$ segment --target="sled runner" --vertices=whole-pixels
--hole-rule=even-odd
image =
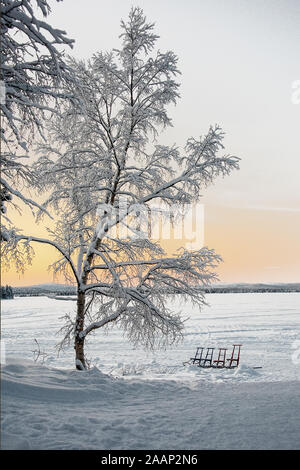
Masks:
[[[203,352],[204,348],[202,347],[198,347],[196,351],[196,353],[194,358],[190,358],[190,362],[191,360],[193,365],[194,364],[198,362],[199,367],[202,360]]]
[[[218,359],[213,361],[213,367],[220,368],[221,368],[225,367],[226,355],[227,348],[219,348],[219,350]]]
[[[238,367],[240,358],[240,350],[242,346],[241,344],[234,344],[233,347],[232,353],[230,359],[227,359],[227,360],[229,364],[227,367],[230,368]]]
[[[208,368],[212,367],[215,368],[230,368],[230,369],[238,367],[240,359],[240,352],[242,345],[240,344],[234,344],[230,357],[226,358],[228,348],[218,348],[218,355],[217,359],[213,360],[214,352],[216,348],[208,347],[209,348],[199,347],[197,348],[195,356],[188,361],[193,364],[197,364],[199,367]],[[206,349],[206,352],[203,351]]]

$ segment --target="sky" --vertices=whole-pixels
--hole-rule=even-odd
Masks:
[[[132,5],[142,7],[148,20],[156,23],[156,31],[160,38],[157,43],[160,51],[173,50],[179,58],[181,97],[176,106],[169,109],[174,125],[161,136],[160,143],[176,144],[183,148],[188,137],[204,135],[211,124],[219,124],[226,133],[225,143],[226,151],[241,158],[240,169],[223,179],[218,179],[214,185],[203,192],[202,202],[205,209],[205,244],[221,255],[224,261],[218,271],[221,282],[300,282],[300,144],[299,137],[300,115],[300,1],[296,0],[164,0],[141,0],[135,3],[125,0],[104,1],[100,0],[66,0],[58,3],[54,2],[49,21],[51,25],[67,31],[68,36],[76,40],[72,55],[78,58],[87,58],[97,51],[119,47],[120,19],[125,19]],[[49,248],[37,248],[37,255],[30,269],[21,277],[12,271],[3,275],[3,281],[16,286],[51,281],[53,276],[45,271],[54,254]],[[29,212],[25,211],[21,221],[25,231],[33,230]],[[35,226],[35,235],[43,229]]]

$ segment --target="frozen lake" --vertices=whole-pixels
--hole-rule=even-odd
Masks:
[[[299,393],[300,365],[300,293],[279,293],[275,294],[212,294],[207,296],[210,306],[199,312],[189,304],[180,305],[180,298],[172,298],[172,308],[182,311],[187,320],[184,341],[176,346],[165,351],[147,352],[132,347],[116,327],[105,334],[101,331],[89,340],[87,353],[95,367],[83,372],[75,371],[72,346],[58,358],[54,348],[60,337],[57,333],[61,325],[60,317],[74,309],[74,302],[38,297],[19,298],[2,301],[2,331],[7,351],[7,363],[1,372],[2,418],[2,445],[4,449],[248,449],[299,449],[300,398]],[[234,343],[243,343],[240,367],[231,370],[203,369],[196,366],[182,366],[193,355],[197,346],[230,347]],[[35,337],[47,355],[44,365],[32,363]]]
[[[182,312],[187,321],[183,342],[166,350],[161,350],[154,353],[145,351],[141,348],[134,348],[116,326],[107,331],[99,330],[88,340],[86,350],[88,358],[103,372],[119,376],[130,377],[134,376],[140,379],[156,379],[179,380],[193,384],[203,380],[212,382],[235,381],[291,381],[300,379],[300,293],[272,293],[226,294],[208,294],[205,299],[211,304],[200,311],[188,303],[183,305],[179,297],[172,300],[172,308]],[[33,359],[34,339],[38,341],[41,348],[47,355],[44,365],[69,369],[73,367],[74,359],[72,345],[58,357],[55,348],[61,337],[58,331],[62,325],[61,316],[74,311],[75,302],[51,299],[47,297],[18,297],[13,300],[2,300],[2,338],[5,342],[7,357]],[[197,346],[228,347],[230,351],[233,343],[243,343],[239,370],[204,370],[194,366],[183,366],[183,362],[193,356]],[[258,365],[263,368],[255,370]]]

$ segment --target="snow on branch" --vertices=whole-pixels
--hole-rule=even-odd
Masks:
[[[57,112],[57,104],[59,100],[72,99],[72,93],[61,90],[61,83],[72,83],[74,79],[73,73],[64,60],[64,53],[62,46],[73,47],[73,40],[68,38],[65,31],[54,28],[40,16],[47,18],[51,10],[48,0],[1,0],[1,16],[0,20],[1,40],[1,74],[0,78],[3,95],[0,102],[1,116],[1,137],[3,149],[6,156],[2,163],[1,169],[11,193],[16,199],[20,199],[30,206],[37,206],[16,189],[16,174],[18,163],[22,168],[22,172],[19,171],[19,178],[29,184],[34,184],[34,177],[30,166],[23,164],[23,156],[24,150],[28,152],[37,131],[39,135],[43,136],[44,121],[45,115]],[[14,165],[9,164],[14,161]]]
[[[5,99],[1,106],[1,110],[5,117],[2,130],[4,142],[9,142],[9,129],[13,131],[14,136],[21,144],[24,140],[22,127],[17,124],[19,117],[27,125],[31,124],[40,127],[41,125],[36,116],[37,110],[49,110],[47,96],[57,97],[59,80],[69,72],[63,59],[63,52],[56,47],[60,45],[67,45],[72,47],[74,40],[68,38],[65,32],[54,28],[46,22],[38,18],[33,9],[32,0],[15,1],[11,0],[2,0],[1,11],[1,32],[2,38],[1,42],[2,66],[1,78],[4,82],[6,93]],[[37,10],[47,17],[50,12],[50,7],[47,1],[36,0]],[[34,55],[36,60],[31,60]]]

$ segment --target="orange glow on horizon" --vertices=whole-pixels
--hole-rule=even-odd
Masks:
[[[221,282],[227,283],[250,282],[300,282],[300,218],[297,212],[283,212],[255,210],[205,205],[205,245],[213,249],[222,256],[224,262],[219,265],[218,274]],[[31,266],[27,268],[24,275],[11,271],[2,273],[2,285],[20,286],[52,282],[65,283],[63,278],[54,279],[52,273],[47,270],[49,265],[56,259],[56,249],[34,243],[34,247],[36,254]],[[44,237],[48,235],[42,224],[36,226],[29,210],[25,210],[23,217],[19,216],[14,217],[18,226],[23,228],[23,233]],[[162,245],[167,253],[171,254],[183,244],[180,240],[163,240]]]

